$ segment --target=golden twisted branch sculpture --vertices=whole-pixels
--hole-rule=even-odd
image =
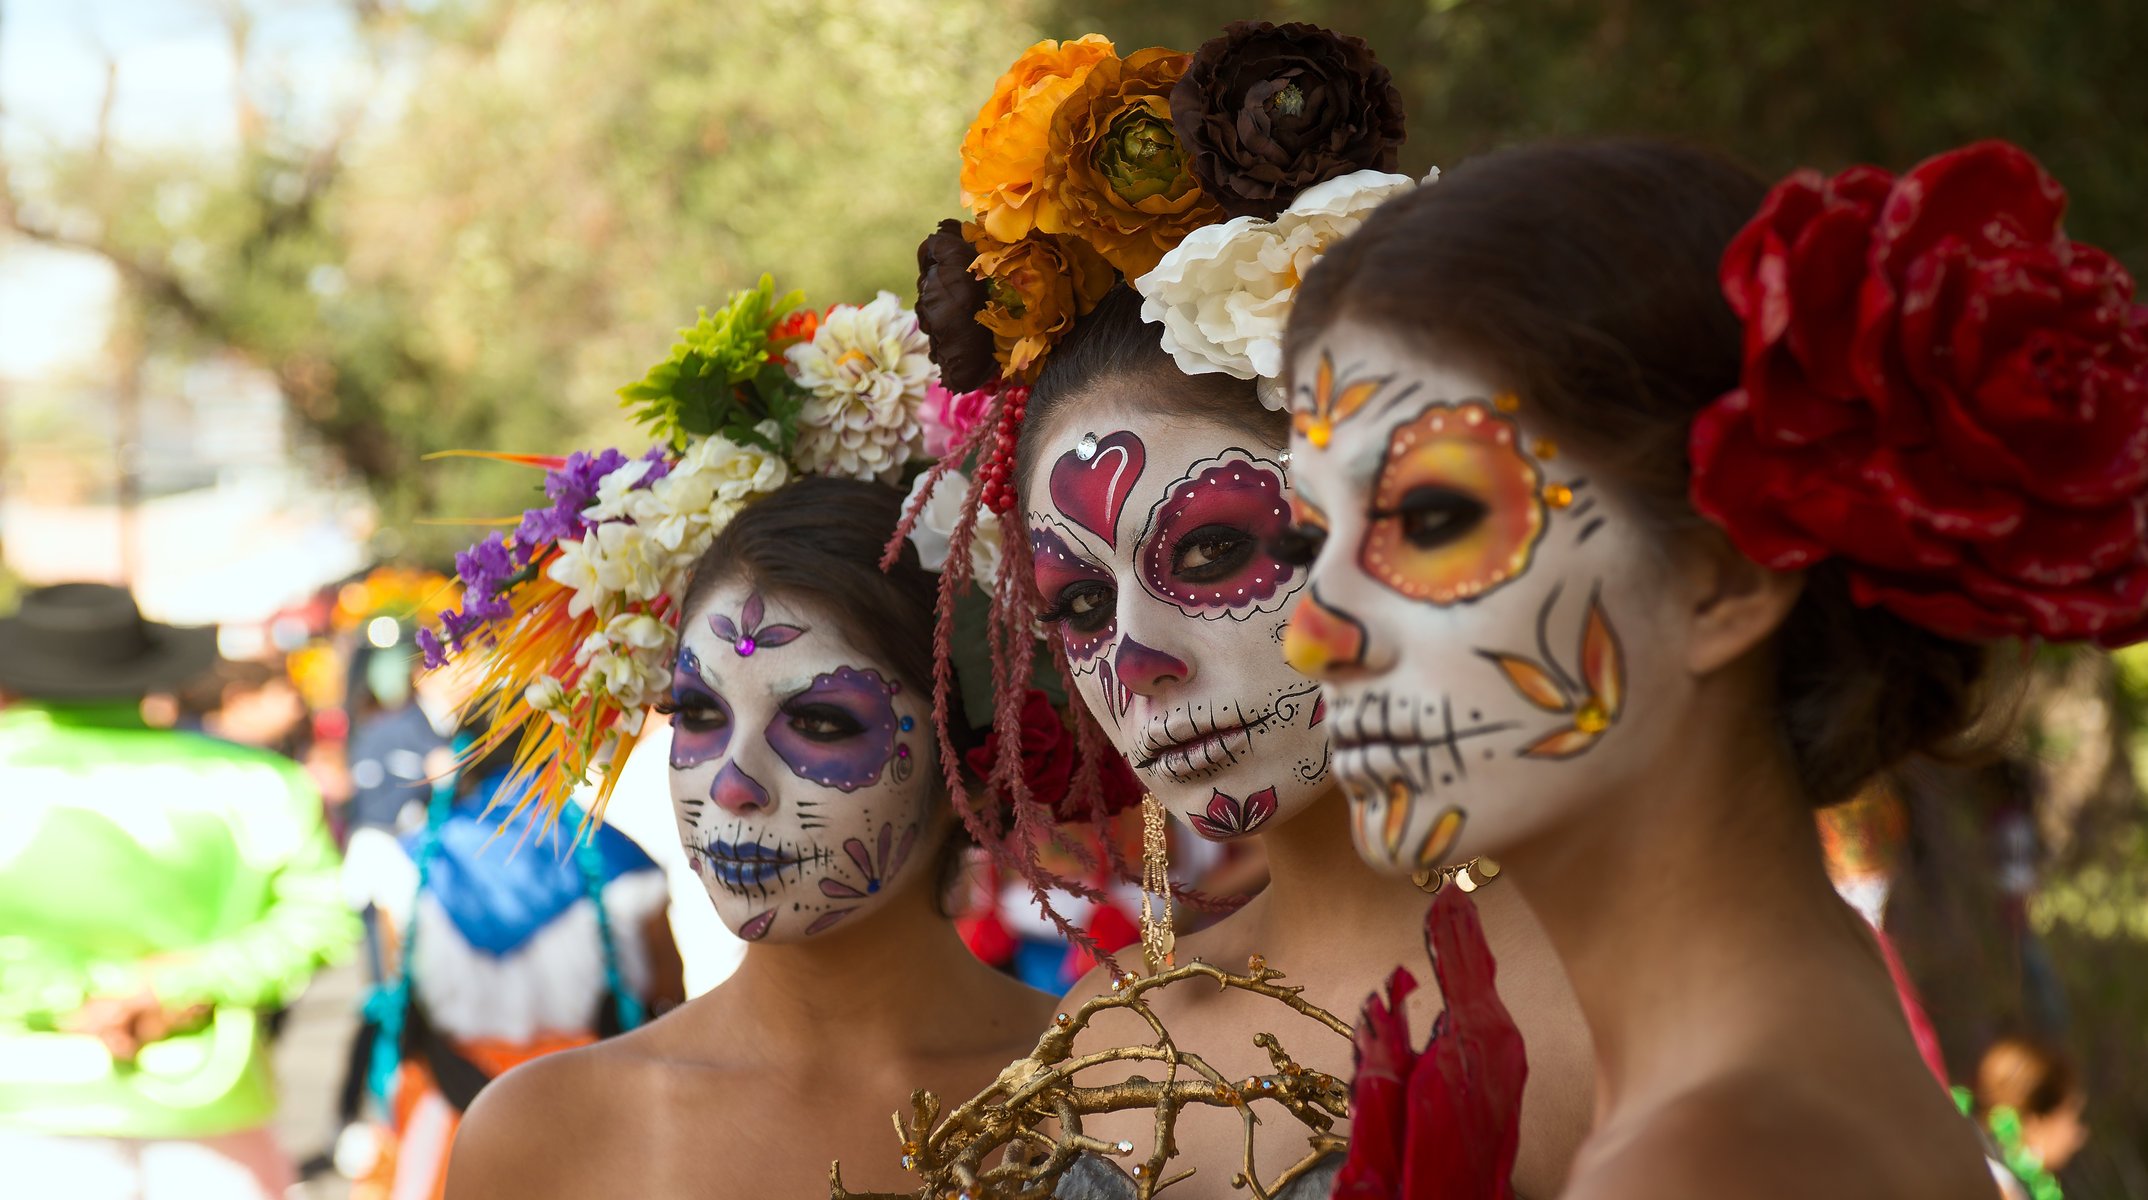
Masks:
[[[911,1094],[911,1116],[893,1115],[905,1167],[920,1176],[920,1187],[911,1193],[854,1193],[843,1187],[839,1163],[830,1164],[831,1200],[1034,1200],[1049,1196],[1058,1179],[1084,1150],[1113,1159],[1132,1155],[1133,1142],[1105,1142],[1082,1133],[1083,1117],[1132,1109],[1153,1109],[1156,1135],[1148,1157],[1131,1170],[1138,1197],[1147,1200],[1194,1173],[1164,1176],[1175,1149],[1173,1130],[1178,1112],[1190,1104],[1236,1108],[1244,1121],[1244,1168],[1231,1182],[1258,1200],[1265,1200],[1346,1143],[1332,1128],[1350,1112],[1347,1082],[1299,1065],[1270,1033],[1257,1034],[1254,1042],[1268,1053],[1274,1071],[1236,1081],[1226,1079],[1195,1052],[1182,1049],[1147,1003],[1151,993],[1196,979],[1266,997],[1348,1039],[1352,1027],[1302,998],[1302,987],[1279,985],[1280,973],[1255,954],[1241,975],[1198,961],[1145,977],[1119,976],[1109,991],[1056,1018],[1029,1055],[1010,1064],[983,1092],[942,1115],[939,1098],[927,1090]],[[1265,1186],[1255,1177],[1255,1115],[1251,1106],[1260,1100],[1275,1103],[1309,1129],[1307,1154]],[[1073,1043],[1098,1012],[1126,1009],[1141,1017],[1156,1035],[1154,1041],[1074,1056]],[[1076,1082],[1077,1074],[1107,1063],[1154,1062],[1163,1066],[1162,1080],[1138,1076],[1094,1087]]]

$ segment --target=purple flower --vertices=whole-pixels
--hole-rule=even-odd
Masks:
[[[447,662],[447,653],[440,640],[431,630],[422,628],[416,632],[415,640],[422,652],[424,665],[427,670],[437,669]]]
[[[635,486],[638,489],[645,489],[667,476],[673,464],[668,450],[665,446],[660,445],[652,447],[641,457],[652,465]]]

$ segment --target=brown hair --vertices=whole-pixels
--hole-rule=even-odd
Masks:
[[[1175,380],[1175,386],[1138,392],[1141,406],[1170,415],[1203,419],[1251,429],[1277,448],[1287,443],[1288,415],[1262,407],[1256,398],[1254,382],[1222,374],[1186,375],[1161,345],[1162,326],[1142,319],[1142,297],[1124,283],[1114,287],[1051,354],[1029,396],[1016,453],[1017,480],[1025,480],[1043,451],[1039,443],[1058,410],[1099,385],[1113,383],[1138,388],[1140,381]]]
[[[1616,140],[1514,148],[1469,161],[1439,180],[1385,203],[1307,273],[1286,338],[1287,362],[1336,322],[1353,321],[1475,360],[1524,397],[1530,417],[1591,463],[1592,471],[1661,531],[1665,544],[1711,530],[1688,501],[1687,434],[1696,413],[1739,384],[1743,329],[1718,289],[1717,266],[1730,240],[1757,209],[1767,189],[1755,175],[1714,153],[1660,141]],[[1848,798],[1867,778],[1912,753],[1938,748],[1960,735],[1976,717],[1988,663],[1985,648],[1932,634],[1882,610],[1856,606],[1840,571],[1826,562],[1808,571],[1802,596],[1775,638],[1775,705],[1802,787],[1817,805]]]
[[[2022,1116],[2037,1117],[2051,1115],[2080,1095],[2080,1081],[2071,1060],[2055,1046],[2040,1039],[2019,1035],[2000,1036],[1986,1051],[1978,1064],[1973,1091],[1978,1111],[1986,1113],[1999,1106],[2010,1107]]]

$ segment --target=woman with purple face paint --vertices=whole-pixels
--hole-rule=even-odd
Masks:
[[[933,607],[939,583],[909,548],[886,574],[877,565],[900,514],[901,494],[879,484],[808,477],[752,503],[729,522],[694,568],[682,598],[680,646],[671,685],[671,786],[681,836],[723,922],[749,943],[741,967],[724,983],[657,1022],[588,1050],[559,1055],[503,1077],[474,1105],[457,1145],[450,1196],[799,1196],[825,1194],[830,1160],[840,1157],[851,1183],[902,1191],[906,1177],[889,1144],[887,1118],[913,1086],[967,1096],[1028,1050],[1051,1014],[1050,1000],[975,960],[939,906],[961,840],[937,759],[931,712]]]
[[[1898,178],[1873,168],[1795,174],[1775,188],[1703,151],[1644,141],[1519,148],[1477,160],[1380,208],[1308,273],[1287,336],[1297,512],[1289,561],[1305,576],[1284,641],[1293,662],[1322,682],[1360,854],[1395,875],[1469,855],[1496,855],[1566,963],[1595,1041],[1599,1083],[1595,1130],[1575,1162],[1568,1195],[1592,1200],[1845,1196],[1955,1198],[1993,1195],[1975,1137],[1921,1062],[1878,945],[1828,881],[1810,810],[1842,800],[1905,756],[1947,748],[1981,715],[1996,642],[2083,641],[2120,646],[2148,636],[2148,314],[2114,260],[2062,233],[2063,190],[2021,149],[1991,141],[1933,158]]]

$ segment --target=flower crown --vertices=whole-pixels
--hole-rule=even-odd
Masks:
[[[1777,184],[1721,262],[1723,292],[1746,326],[1741,385],[1698,415],[1690,434],[1691,499],[1748,556],[1771,569],[1799,569],[1834,559],[1846,574],[1852,599],[1948,637],[1972,642],[2022,638],[2124,645],[2148,637],[2148,307],[2134,302],[2132,277],[2104,251],[2064,236],[2065,190],[2024,150],[1992,140],[1930,158],[1899,177],[1865,166],[1829,178],[1804,170]]]
[[[949,440],[949,401],[914,315],[885,291],[869,303],[806,310],[797,291],[779,297],[766,276],[713,313],[703,310],[662,362],[619,392],[625,405],[659,442],[637,458],[614,449],[558,457],[462,452],[543,469],[547,505],[523,512],[510,535],[493,534],[456,556],[462,601],[417,637],[430,669],[467,653],[479,661],[474,703],[488,728],[471,752],[480,755],[519,733],[515,774],[530,781],[515,811],[534,803],[553,816],[599,762],[610,762],[591,813],[599,813],[640,733],[645,713],[666,695],[678,642],[677,598],[694,563],[741,509],[800,475],[825,475],[897,484],[912,463]],[[982,554],[998,542],[988,513],[983,544],[965,547]]]
[[[1144,297],[1143,318],[1163,325],[1162,345],[1187,374],[1220,373],[1271,384],[1281,373],[1281,333],[1303,271],[1379,202],[1415,184],[1394,172],[1405,126],[1399,93],[1364,41],[1312,25],[1241,21],[1190,54],[1155,47],[1122,57],[1102,35],[1032,45],[1000,79],[963,140],[961,188],[972,221],[944,220],[919,248],[919,313],[949,387],[959,392],[1034,380],[1051,349],[1123,277]],[[1260,387],[1263,404],[1281,409],[1280,389]]]
[[[991,597],[983,640],[993,700],[993,746],[970,760],[1001,805],[974,805],[952,765],[947,782],[956,807],[981,845],[1034,845],[1054,815],[1087,813],[1100,821],[1139,790],[1083,705],[1068,705],[1079,755],[1059,802],[1032,794],[1019,750],[1026,695],[1039,670],[1074,695],[1056,630],[1038,630],[1032,618],[1042,607],[1026,560],[970,553],[989,517],[1005,520],[1015,507],[1014,460],[1029,390],[1050,352],[1120,279],[1131,279],[1180,370],[1270,381],[1281,371],[1281,334],[1302,272],[1378,203],[1415,182],[1393,172],[1404,130],[1400,96],[1364,41],[1310,25],[1239,21],[1191,55],[1155,47],[1122,58],[1101,35],[1032,45],[999,80],[963,140],[961,188],[972,221],[945,220],[919,247],[918,318],[962,429],[932,471],[918,480],[888,559],[916,524],[938,519],[948,546],[936,643],[935,721],[950,765],[955,600],[974,578]],[[1024,871],[1030,880],[1093,897],[1086,885]],[[1038,887],[1042,910],[1074,941],[1090,941],[1060,918]],[[1283,407],[1279,389],[1259,388],[1264,405]],[[1103,863],[1124,879],[1138,878],[1130,863]],[[1181,893],[1195,907],[1220,903]],[[945,478],[967,464],[973,477]]]

